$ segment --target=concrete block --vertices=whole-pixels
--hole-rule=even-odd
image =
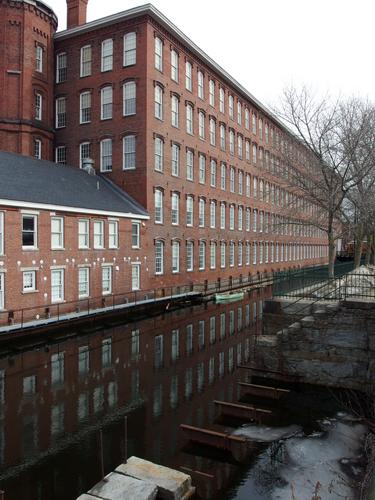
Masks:
[[[132,456],[134,457],[129,458],[126,464],[122,464],[116,468],[116,472],[128,475],[143,481],[150,482],[157,485],[158,489],[158,498],[169,500],[179,500],[187,498],[194,492],[191,482],[191,477],[184,473]]]
[[[98,500],[98,497],[95,496],[95,497],[86,493],[81,495],[76,499],[79,500]]]
[[[147,482],[115,472],[112,472],[106,476],[104,480],[96,484],[88,493],[100,498],[107,500],[154,500],[157,495],[157,486],[151,482]]]

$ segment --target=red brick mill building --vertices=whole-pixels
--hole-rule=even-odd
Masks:
[[[82,167],[89,158],[93,160],[98,178],[110,180],[140,204],[150,217],[146,224],[142,250],[141,289],[248,276],[260,272],[327,263],[327,241],[323,234],[313,226],[294,224],[310,217],[315,208],[287,186],[288,173],[282,162],[281,151],[291,140],[289,133],[269,111],[155,8],[149,4],[86,23],[87,0],[67,0],[69,29],[56,33],[57,20],[52,10],[38,0],[0,0],[0,24],[3,35],[0,47],[0,92],[8,98],[0,100],[0,149],[55,162],[63,169],[68,165]],[[22,245],[17,245],[12,256],[17,262],[24,255]],[[125,239],[118,251],[124,255],[129,254],[130,240]],[[2,207],[2,223],[6,233],[8,215],[7,208]],[[307,154],[294,144],[302,162]],[[131,288],[130,279],[123,283],[124,290]]]

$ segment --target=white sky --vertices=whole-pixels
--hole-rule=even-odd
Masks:
[[[368,97],[375,102],[375,0],[234,0],[227,2],[220,0],[191,0],[185,1],[153,0],[153,4],[190,38],[255,96],[266,105],[276,105],[284,87],[290,84],[306,84],[319,92],[335,95]],[[88,0],[87,20],[91,21],[147,2],[140,0]],[[45,0],[59,17],[59,30],[66,29],[66,0]]]

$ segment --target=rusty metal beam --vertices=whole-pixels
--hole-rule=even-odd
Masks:
[[[239,418],[243,418],[247,420],[255,420],[260,423],[264,417],[272,414],[272,410],[263,409],[254,407],[254,406],[214,400],[214,404],[220,408],[222,414],[228,415]]]
[[[290,390],[273,387],[247,383],[243,382],[238,382],[239,386],[245,390],[247,394],[255,396],[263,397],[273,399],[279,399],[289,393],[290,393]]]

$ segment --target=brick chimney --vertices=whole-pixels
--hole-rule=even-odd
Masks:
[[[69,29],[86,23],[86,13],[88,0],[67,0],[67,29]]]

